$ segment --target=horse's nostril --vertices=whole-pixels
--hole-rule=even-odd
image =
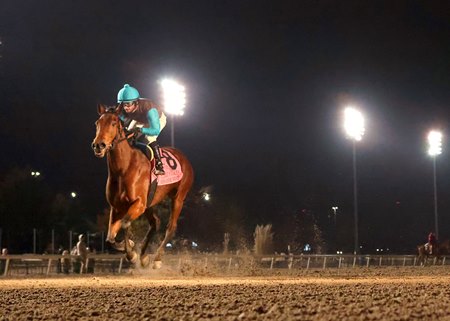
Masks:
[[[106,148],[106,144],[102,142],[102,143],[99,144],[100,146],[99,145],[100,149],[105,149]]]
[[[95,143],[92,143],[91,146],[92,149],[95,149]]]

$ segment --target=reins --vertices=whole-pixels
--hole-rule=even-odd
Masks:
[[[119,117],[119,121],[120,125],[118,128],[117,133],[112,143],[111,144],[111,149],[114,149],[115,145],[117,145],[125,140],[127,140],[135,135],[133,134],[135,133],[131,133],[128,135],[124,134],[122,138],[123,126],[123,124]]]

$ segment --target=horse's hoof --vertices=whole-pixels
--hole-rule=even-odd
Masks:
[[[161,269],[162,265],[162,261],[154,261],[153,264],[153,269]]]
[[[123,241],[119,242],[111,243],[111,245],[115,250],[120,251],[125,251],[125,243],[126,242]]]
[[[121,240],[123,241],[112,243],[111,244],[111,245],[115,250],[120,251],[125,251],[125,240]],[[128,246],[131,250],[132,249],[135,247],[135,242],[130,239],[128,241]]]
[[[128,245],[132,250],[134,248],[135,244],[135,242],[130,239],[128,241]]]
[[[147,255],[143,255],[145,256],[141,256],[141,266],[144,267],[144,268],[149,266],[150,260],[149,256]]]
[[[125,229],[125,230],[129,227],[131,226],[131,219],[130,219],[128,214],[122,219],[121,224],[121,228]]]
[[[137,264],[136,263],[138,260],[138,254],[135,252],[133,252],[130,259],[127,254],[127,257],[128,261],[133,264]]]

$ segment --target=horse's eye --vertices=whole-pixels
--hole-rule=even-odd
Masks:
[[[112,122],[112,126],[117,126],[117,122]]]

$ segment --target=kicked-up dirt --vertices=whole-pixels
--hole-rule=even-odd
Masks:
[[[450,266],[434,267],[366,268],[315,270],[274,270],[254,271],[250,275],[216,275],[212,272],[201,275],[175,273],[160,271],[135,272],[125,275],[103,276],[85,276],[75,275],[68,277],[0,279],[0,320],[196,320],[450,320]]]

